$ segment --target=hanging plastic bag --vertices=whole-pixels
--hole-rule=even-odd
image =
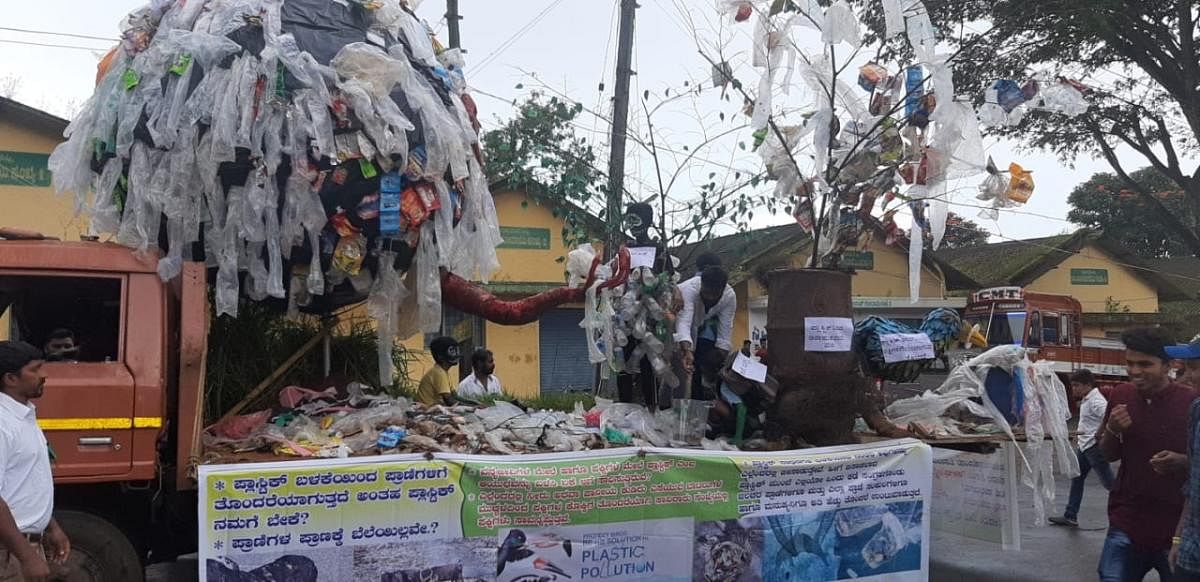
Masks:
[[[1085,113],[1089,109],[1089,104],[1080,91],[1068,82],[1060,81],[1042,90],[1039,95],[1038,108],[1048,111],[1072,117]]]
[[[858,84],[864,90],[869,92],[874,91],[882,84],[886,84],[888,77],[888,70],[875,62],[871,62],[859,68]]]
[[[1007,198],[1012,201],[1018,203],[1024,203],[1028,201],[1034,190],[1034,183],[1031,172],[1027,171],[1017,163],[1011,163],[1009,167],[1009,171],[1011,178],[1007,194]]]
[[[844,42],[854,49],[858,49],[861,44],[861,32],[859,22],[853,10],[845,0],[838,0],[825,10],[825,25],[822,31],[822,41],[826,44],[833,45]]]
[[[427,222],[421,230],[420,240],[416,259],[417,263],[417,289],[421,331],[428,333],[436,333],[442,328],[441,281],[436,244],[434,242],[434,228],[432,223]]]

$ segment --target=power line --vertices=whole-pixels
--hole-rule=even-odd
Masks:
[[[102,37],[78,34],[36,30],[0,26],[0,30],[7,31],[31,34],[68,37],[89,40],[95,40],[111,42],[116,42],[120,39],[108,37]]]
[[[555,8],[563,2],[563,0],[554,0],[536,16],[504,42],[472,69],[472,73],[477,73],[483,69],[497,58],[506,50],[514,44],[530,30],[534,27],[543,19]]]
[[[73,45],[66,45],[46,43],[41,43],[8,39],[0,39],[0,43],[6,43],[41,47],[66,49],[85,50],[95,52],[107,52],[108,48],[89,47]]]

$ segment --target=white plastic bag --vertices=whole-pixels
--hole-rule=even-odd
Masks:
[[[833,45],[845,42],[853,49],[858,49],[861,44],[861,34],[859,22],[853,10],[845,0],[836,0],[825,12],[825,24],[822,34],[822,41],[826,44]]]

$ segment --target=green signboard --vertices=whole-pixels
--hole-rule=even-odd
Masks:
[[[840,265],[845,268],[851,268],[859,270],[874,270],[874,255],[872,251],[847,251],[842,254]]]
[[[498,248],[513,249],[538,250],[550,250],[550,230],[545,228],[509,227],[500,227],[503,242]]]
[[[36,187],[49,187],[51,183],[51,173],[47,167],[48,155],[44,154],[22,152],[0,151],[0,185],[10,185]]]
[[[1070,281],[1072,285],[1105,285],[1109,284],[1108,269],[1078,268],[1074,268],[1070,270]]]

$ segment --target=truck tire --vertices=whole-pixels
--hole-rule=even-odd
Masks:
[[[55,519],[66,534],[71,544],[71,553],[64,572],[54,579],[63,582],[144,582],[144,570],[135,548],[122,531],[110,522],[93,514],[77,511],[64,510],[55,512]]]

